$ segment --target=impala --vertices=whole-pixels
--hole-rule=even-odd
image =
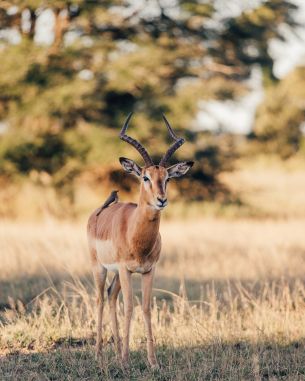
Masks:
[[[102,348],[102,325],[104,301],[104,293],[107,271],[114,271],[115,275],[108,289],[108,297],[113,336],[117,352],[122,359],[123,365],[127,365],[129,356],[129,348],[130,326],[133,309],[133,298],[131,278],[132,273],[142,273],[142,304],[147,342],[148,361],[151,367],[158,367],[155,351],[151,323],[151,296],[155,267],[160,255],[161,247],[161,239],[159,230],[161,211],[167,206],[167,183],[170,178],[183,176],[192,167],[193,161],[180,162],[167,168],[166,164],[175,151],[184,143],[184,139],[176,136],[167,120],[163,117],[169,133],[174,141],[157,166],[154,164],[146,149],[137,141],[126,134],[131,115],[130,113],[120,133],[120,138],[134,147],[143,157],[145,164],[142,168],[132,160],[123,157],[119,159],[124,170],[138,177],[140,181],[140,192],[138,204],[118,202],[107,204],[91,213],[88,223],[88,240],[93,273],[97,291],[97,306],[98,310],[97,327],[96,356],[100,355]],[[116,309],[116,302],[120,290],[122,290],[124,306],[124,324],[123,347],[122,350]]]

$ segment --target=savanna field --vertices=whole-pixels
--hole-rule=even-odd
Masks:
[[[0,1],[0,381],[291,381],[305,381],[305,40],[305,2],[300,0],[182,0],[49,1],[45,0]],[[130,336],[130,361],[127,367],[126,333],[122,360],[115,353],[117,331],[113,308],[109,309],[106,291],[103,324],[103,356],[96,358],[97,297],[90,262],[86,231],[88,216],[119,190],[119,201],[138,202],[138,180],[131,173],[139,174],[144,161],[149,167],[152,162],[166,168],[148,168],[141,172],[143,183],[141,200],[162,208],[169,201],[161,219],[162,252],[156,270],[152,296],[152,339],[148,301],[151,285],[149,274],[143,279],[145,320],[149,339],[147,343],[142,310],[141,275],[133,274],[133,312]],[[134,257],[141,253],[141,246],[154,231],[156,215],[138,213],[129,220],[136,228],[128,245]],[[129,273],[121,269],[126,315],[120,293],[117,306],[121,337],[130,317],[130,300]],[[115,300],[119,280],[109,271],[106,288]],[[113,242],[98,242],[104,248],[103,257],[110,256]],[[148,268],[155,255],[153,251],[140,268]],[[154,340],[159,368],[152,370],[155,360],[152,348]],[[111,231],[112,237],[122,233],[118,223]],[[100,228],[101,236],[106,237],[109,224]],[[163,189],[170,177],[167,194]],[[112,316],[115,338],[110,329]]]
[[[234,172],[223,175],[222,179],[242,202],[237,204],[220,206],[204,202],[200,205],[169,205],[167,218],[162,220],[161,232],[163,243],[162,256],[157,268],[153,297],[153,326],[160,369],[152,372],[148,366],[141,308],[140,277],[133,277],[135,307],[132,324],[131,351],[131,366],[127,373],[122,368],[114,353],[108,310],[106,306],[104,325],[104,357],[96,362],[94,354],[95,332],[95,296],[86,241],[86,220],[67,222],[48,219],[41,223],[30,223],[22,221],[0,221],[0,380],[245,380],[305,380],[305,172],[303,164],[292,162],[280,165],[275,162],[241,162]],[[120,298],[119,314],[120,322],[123,315],[123,306]]]

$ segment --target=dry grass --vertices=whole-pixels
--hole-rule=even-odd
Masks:
[[[304,220],[270,221],[261,222],[248,220],[230,221],[209,219],[190,222],[185,226],[182,222],[162,224],[164,250],[155,281],[153,320],[161,371],[152,374],[147,367],[145,355],[145,342],[139,297],[139,278],[135,277],[135,309],[132,340],[132,366],[126,379],[165,380],[206,380],[271,379],[300,380],[305,378],[304,346],[305,328],[304,278],[305,250]],[[88,261],[84,226],[79,225],[52,223],[43,226],[3,223],[0,230],[1,273],[0,278],[2,312],[0,345],[1,361],[0,379],[29,380],[124,379],[123,372],[113,353],[108,314],[106,309],[105,334],[106,351],[103,365],[96,363],[93,354],[94,330],[95,325],[94,294]]]
[[[305,218],[305,194],[304,190],[305,186],[305,162],[304,157],[298,157],[282,162],[275,158],[262,156],[255,160],[241,161],[237,164],[236,172],[222,175],[222,180],[227,184],[232,191],[239,195],[243,202],[244,206],[242,212],[248,212],[254,216],[266,218]]]
[[[223,179],[240,194],[246,204],[224,209],[207,205],[195,206],[188,219],[162,223],[163,251],[156,275],[153,308],[153,324],[161,370],[153,373],[147,367],[143,326],[140,304],[139,277],[134,276],[135,308],[133,323],[131,366],[128,374],[124,373],[114,354],[107,307],[105,313],[105,351],[103,364],[95,361],[93,347],[95,335],[95,298],[88,258],[84,224],[61,223],[52,221],[38,225],[3,221],[0,226],[0,380],[166,380],[305,380],[305,221],[304,170],[290,162],[281,168],[275,162],[263,163],[242,165],[239,170]],[[194,218],[200,211],[210,211],[208,218]],[[118,312],[122,320],[122,301]],[[215,218],[219,213],[227,218]],[[249,212],[248,218],[239,218]]]

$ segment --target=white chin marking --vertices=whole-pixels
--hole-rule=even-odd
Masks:
[[[155,208],[155,209],[159,210],[163,210],[167,205],[166,203],[165,205],[161,206],[156,205]]]

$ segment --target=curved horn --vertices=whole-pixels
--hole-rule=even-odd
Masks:
[[[143,158],[146,165],[148,166],[153,165],[153,162],[151,158],[145,148],[136,140],[126,135],[126,130],[127,132],[128,125],[133,113],[131,112],[128,116],[123,126],[119,136],[124,141],[130,144],[140,153]]]
[[[175,141],[170,147],[165,154],[161,160],[159,164],[161,166],[165,166],[168,161],[170,158],[179,147],[183,144],[184,144],[185,140],[184,138],[180,138],[175,134],[165,116],[165,115],[162,114],[162,116],[164,120],[170,135],[174,140]]]

